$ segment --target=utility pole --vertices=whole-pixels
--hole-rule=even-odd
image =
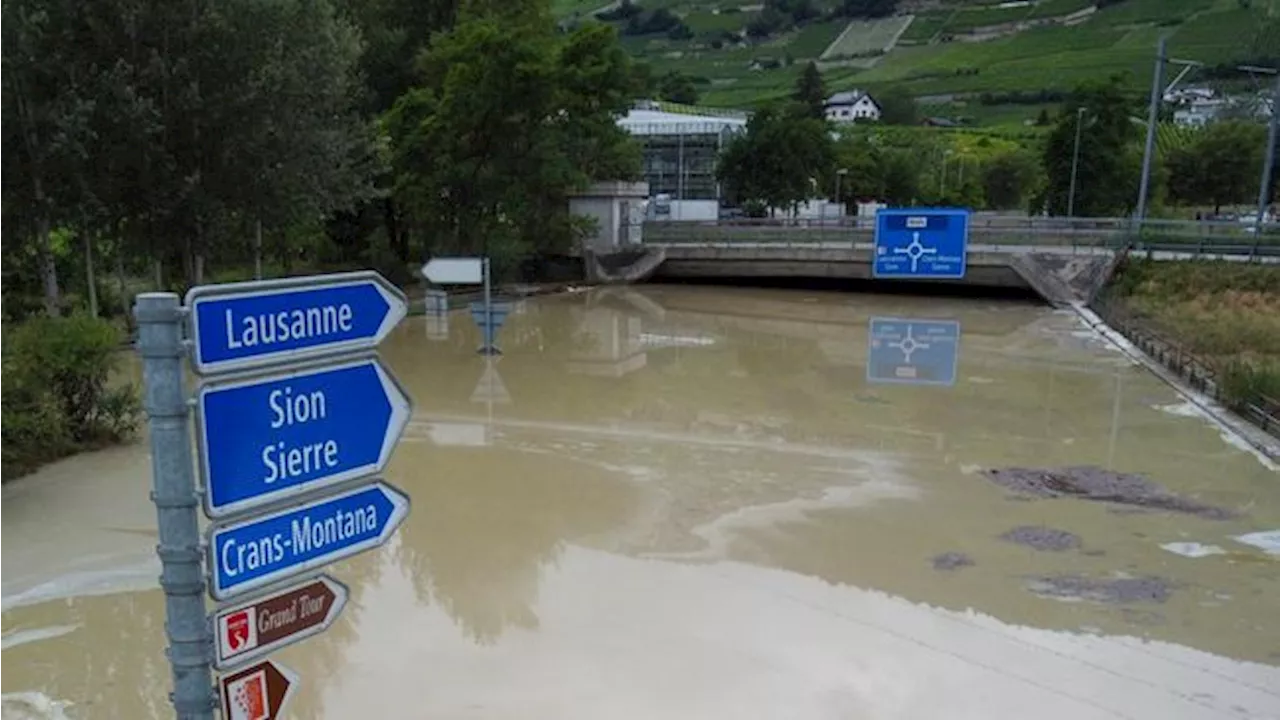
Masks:
[[[1159,108],[1162,98],[1164,68],[1167,60],[1166,53],[1167,36],[1163,35],[1158,40],[1156,61],[1153,76],[1149,106],[1147,129],[1138,201],[1135,217],[1139,234],[1145,221],[1151,168],[1155,145]]]
[[[1076,112],[1077,116],[1075,132],[1074,145],[1070,179],[1068,203],[1068,218],[1073,219],[1074,215],[1076,188],[1080,146],[1083,117],[1086,111],[1086,107],[1079,107]]]
[[[1270,71],[1275,74],[1275,86],[1271,106],[1268,139],[1265,153],[1258,197],[1258,208],[1254,226],[1255,242],[1261,241],[1262,224],[1269,197],[1269,190],[1273,175],[1275,158],[1277,147],[1277,135],[1280,130],[1280,69]]]

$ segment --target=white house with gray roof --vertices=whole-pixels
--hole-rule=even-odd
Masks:
[[[857,89],[837,93],[828,98],[825,103],[825,114],[827,119],[837,123],[852,123],[860,121],[872,121],[879,120],[881,116],[881,109],[871,96],[863,91]]]

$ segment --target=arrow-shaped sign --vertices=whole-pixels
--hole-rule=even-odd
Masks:
[[[271,660],[265,660],[242,670],[221,677],[219,681],[223,720],[274,720],[280,716],[285,705],[299,684],[297,675],[287,668]]]
[[[211,527],[208,541],[210,578],[209,589],[215,600],[223,600],[306,572],[380,546],[390,538],[409,511],[409,498],[397,489],[379,481],[331,496],[250,519]]]
[[[326,575],[321,576],[248,602],[218,610],[214,619],[217,667],[222,668],[243,664],[275,650],[323,632],[336,620],[347,602],[348,592],[346,586]]]
[[[194,349],[191,361],[196,372],[203,375],[264,366],[341,352],[375,347],[407,313],[407,299],[398,289],[375,272],[364,272],[195,287],[186,294]]]
[[[205,508],[210,517],[223,516],[383,470],[411,414],[410,401],[376,358],[365,359],[205,387],[198,394],[197,408],[200,467],[205,481]]]
[[[435,257],[422,266],[422,273],[427,281],[437,284],[479,284],[483,282],[483,259],[476,257],[465,257],[453,258]]]

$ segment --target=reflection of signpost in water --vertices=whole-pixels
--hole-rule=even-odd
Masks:
[[[937,320],[916,320],[872,317],[868,331],[868,353],[867,382],[930,385],[953,385],[956,380],[960,326],[958,322]]]

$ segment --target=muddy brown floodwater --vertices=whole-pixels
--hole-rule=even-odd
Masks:
[[[331,568],[352,589],[351,603],[331,631],[275,655],[303,679],[288,718],[1019,718],[1280,718],[1280,559],[1233,538],[1280,527],[1280,474],[1191,411],[1170,388],[1086,331],[1072,315],[1029,304],[790,291],[656,286],[540,298],[520,303],[499,336],[505,355],[491,363],[476,354],[477,332],[467,316],[407,318],[383,347],[382,355],[415,400],[414,418],[386,476],[413,497],[412,513],[390,545]],[[138,444],[67,460],[3,487],[3,686],[4,718],[171,718],[146,448]],[[959,321],[958,375],[953,387],[868,383],[868,319],[873,316]],[[1079,467],[1143,478],[1151,485],[1121,486],[1157,499],[1135,509],[1053,481],[1051,495],[1016,492],[988,471],[1013,468],[1060,474]],[[1172,543],[1217,545],[1224,552],[1191,559],[1161,548]]]

